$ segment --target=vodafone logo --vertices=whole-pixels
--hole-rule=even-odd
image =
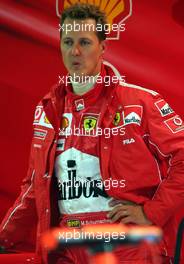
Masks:
[[[35,112],[34,119],[34,123],[38,123],[41,117],[43,111],[43,107],[41,106],[37,106]]]
[[[173,119],[175,125],[180,126],[183,124],[183,120],[182,122],[181,118],[177,117],[175,119],[174,117],[174,121]]]
[[[34,116],[34,120],[33,125],[37,125],[36,126],[38,125],[44,127],[50,128],[54,129],[53,128],[44,111],[43,106],[37,106],[35,112]]]
[[[163,122],[165,123],[165,124],[169,129],[172,133],[176,133],[181,131],[184,130],[184,123],[182,119],[177,115]]]

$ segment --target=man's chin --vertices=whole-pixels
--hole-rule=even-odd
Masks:
[[[89,76],[88,75],[85,71],[79,71],[75,70],[77,71],[70,71],[70,76],[75,77],[81,78],[85,76]]]

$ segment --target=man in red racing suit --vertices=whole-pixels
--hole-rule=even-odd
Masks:
[[[79,94],[72,93],[75,86],[64,83],[57,86],[40,102],[36,108],[28,173],[23,182],[21,194],[5,216],[0,228],[0,243],[7,248],[20,248],[24,246],[33,226],[37,226],[36,245],[36,253],[42,257],[42,263],[54,263],[52,259],[48,261],[47,251],[40,246],[40,236],[51,227],[64,224],[61,215],[77,214],[79,218],[91,213],[89,219],[98,212],[107,214],[107,220],[118,221],[127,224],[132,223],[137,225],[146,224],[154,224],[160,226],[164,233],[164,238],[160,248],[160,254],[173,257],[175,242],[170,233],[176,234],[176,228],[174,214],[184,205],[184,124],[182,120],[170,107],[158,93],[138,86],[126,84],[120,81],[114,82],[116,75],[108,63],[101,63],[99,76],[104,81],[100,83],[96,81],[93,87],[85,93]],[[78,177],[85,177],[90,181],[114,182],[110,188],[105,188],[105,194],[101,188],[97,194],[91,193],[87,195],[85,188],[81,189],[81,194],[75,197],[70,188],[65,188],[70,176],[78,182]],[[152,263],[150,259],[142,257],[139,252],[130,259],[125,259],[125,263]],[[87,263],[87,260],[76,260],[65,262],[61,253],[61,263]],[[119,206],[109,208],[109,198],[113,198],[112,204],[118,202]],[[93,132],[96,134],[86,136],[81,135],[81,131]],[[93,172],[88,171],[89,165],[95,169],[99,167],[94,176]],[[75,135],[72,131],[75,127],[79,128],[80,133]],[[168,167],[167,173],[164,173],[163,164]],[[109,82],[108,87],[105,82],[108,76]],[[94,198],[98,203],[91,205]],[[124,263],[120,258],[119,263]],[[60,188],[56,192],[56,186]],[[77,64],[73,67],[77,69]]]

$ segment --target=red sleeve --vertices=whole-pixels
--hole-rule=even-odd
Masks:
[[[145,105],[145,121],[147,128],[147,134],[146,134],[149,146],[158,160],[166,160],[168,163],[168,167],[167,176],[160,184],[152,200],[148,201],[144,204],[144,211],[150,221],[159,226],[164,226],[171,216],[173,216],[177,210],[184,207],[184,123],[182,120],[159,95],[155,96],[150,96]]]
[[[24,244],[29,243],[27,244],[34,242],[29,240],[32,235],[32,230],[34,229],[37,222],[37,216],[35,203],[34,188],[34,175],[35,177],[34,162],[32,152],[32,147],[31,149],[28,172],[26,176],[22,183],[20,196],[16,200],[13,206],[9,209],[2,222],[0,226],[0,244],[6,248],[12,248],[10,247],[16,248],[16,245]]]

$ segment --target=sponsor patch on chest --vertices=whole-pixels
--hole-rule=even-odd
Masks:
[[[96,129],[98,123],[99,115],[100,114],[90,113],[86,113],[82,114],[80,122],[81,126],[82,129],[86,131],[90,131]]]
[[[76,111],[80,111],[84,109],[85,108],[84,101],[83,99],[78,99],[80,100],[76,100],[75,103]]]
[[[72,113],[64,113],[62,117],[61,127],[60,131],[60,135],[67,135],[67,136],[71,134],[72,130],[71,132],[72,118]]]
[[[171,109],[171,108],[167,102],[164,102],[166,101],[162,99],[158,101],[155,103],[155,104],[161,115],[162,117],[163,115],[163,117],[171,114],[175,112]]]
[[[140,126],[141,124],[142,117],[143,107],[139,105],[129,105],[124,107],[124,111],[122,112],[123,120],[123,125],[125,126],[131,124],[135,124]]]

